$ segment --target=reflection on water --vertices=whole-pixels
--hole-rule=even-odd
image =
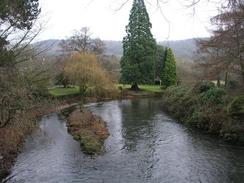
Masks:
[[[159,183],[186,183],[190,182],[195,183],[199,182],[220,183],[244,183],[244,148],[226,144],[219,140],[186,128],[168,116],[161,110],[160,101],[153,99],[139,99],[135,100],[130,100],[116,101],[87,105],[94,113],[100,116],[107,122],[110,133],[110,137],[105,142],[106,152],[100,156],[92,157],[83,154],[80,150],[79,144],[68,134],[64,121],[58,118],[56,114],[43,118],[40,124],[40,130],[27,139],[24,150],[19,156],[10,176],[8,182],[53,183],[70,183],[68,182],[97,183],[103,182],[108,183],[142,183],[146,182]]]

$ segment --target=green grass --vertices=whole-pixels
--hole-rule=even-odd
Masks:
[[[71,88],[62,88],[58,87],[49,89],[50,94],[56,97],[60,97],[65,96],[77,94],[79,93],[79,87],[75,86],[77,87]],[[150,92],[154,92],[158,93],[162,92],[161,86],[157,85],[139,85],[139,88],[144,91]],[[119,87],[123,87],[123,89],[128,89],[132,86],[130,85],[128,85],[116,84],[117,89]]]
[[[79,93],[79,87],[75,86],[77,87],[69,88],[58,88],[60,87],[49,89],[50,94],[56,97],[58,97],[77,94]]]
[[[139,85],[139,88],[142,90],[149,92],[154,92],[158,93],[164,91],[162,90],[160,85]],[[118,87],[122,87],[124,89],[128,89],[132,86],[130,85],[117,84],[116,86]]]

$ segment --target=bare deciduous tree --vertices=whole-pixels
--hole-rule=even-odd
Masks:
[[[216,75],[225,74],[225,78],[227,81],[229,73],[240,76],[242,82],[244,85],[244,18],[243,20],[244,14],[244,2],[236,0],[237,1],[230,1],[230,4],[222,8],[222,11],[216,16],[211,19],[212,23],[216,28],[213,32],[213,35],[207,40],[202,40],[198,42],[199,50],[202,54],[208,57],[204,64],[209,66],[205,68],[210,72],[209,75],[213,75],[214,72]]]
[[[101,39],[98,38],[94,39],[91,38],[92,33],[90,31],[88,27],[84,27],[79,31],[75,31],[75,32],[69,39],[65,40],[62,41],[61,45],[64,50],[68,52],[88,53],[96,53],[94,54],[99,55],[103,54],[105,47],[105,46]]]

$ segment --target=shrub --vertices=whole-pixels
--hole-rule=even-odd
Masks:
[[[244,96],[240,96],[240,97],[235,98],[230,104],[228,107],[228,114],[233,117],[240,118],[243,116],[244,116]]]
[[[226,88],[230,90],[234,90],[239,88],[240,87],[238,82],[234,80],[229,80],[227,83],[227,84]]]
[[[215,87],[213,88],[212,88],[205,92],[200,95],[200,97],[201,103],[206,104],[223,104],[224,102],[224,96],[226,95],[226,91],[224,89]]]
[[[194,93],[199,94],[197,93],[202,93],[207,91],[210,90],[210,89],[215,87],[215,84],[213,82],[207,81],[203,81],[196,83],[192,90]]]
[[[164,106],[167,111],[171,113],[182,122],[184,122],[192,126],[206,130],[209,133],[221,135],[226,140],[232,142],[239,142],[244,141],[244,136],[242,135],[244,131],[243,124],[242,120],[244,116],[244,97],[243,95],[234,99],[234,101],[223,88],[219,88],[215,87],[213,83],[209,82],[201,82],[196,84],[193,88],[189,88],[182,86],[175,86],[167,88],[164,92],[163,98],[162,98]],[[230,119],[229,115],[232,117]],[[227,108],[228,114],[226,111]]]

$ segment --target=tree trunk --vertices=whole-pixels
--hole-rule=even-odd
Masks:
[[[244,65],[242,61],[243,60],[240,60],[241,73],[242,81],[243,85],[244,83]]]
[[[228,78],[229,80],[228,73],[227,71],[225,74],[225,87],[227,87],[228,83]]]
[[[82,98],[82,100],[84,100],[86,96],[86,92],[88,87],[83,85],[84,86],[80,86],[80,94]]]
[[[217,87],[221,88],[219,87],[221,87],[220,78],[218,76],[217,81]]]
[[[136,82],[132,84],[130,90],[135,91],[139,91],[140,90],[138,86],[137,82]]]

